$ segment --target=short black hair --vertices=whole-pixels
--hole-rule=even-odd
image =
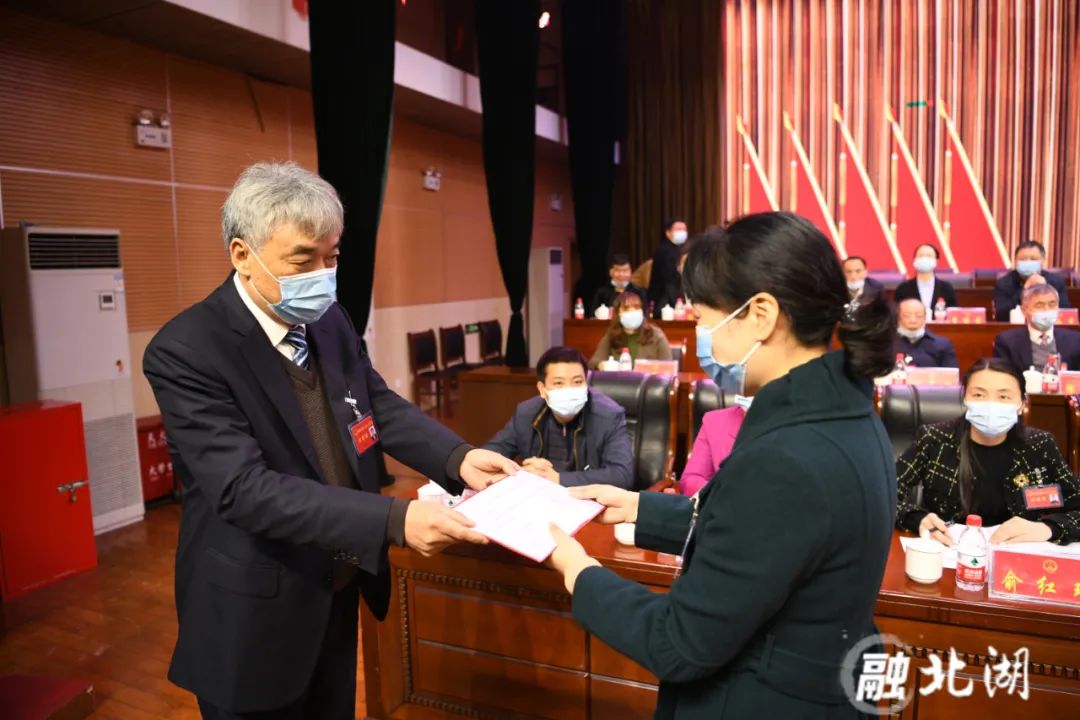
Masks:
[[[934,251],[935,259],[940,259],[940,252],[936,246],[930,243],[921,243],[916,247],[914,252],[913,257],[917,256],[919,250],[925,247],[929,248]]]
[[[616,253],[611,256],[610,266],[630,265],[630,260],[628,255],[624,253]]]
[[[1018,245],[1014,253],[1014,257],[1022,250],[1032,248],[1038,249],[1040,253],[1045,259],[1046,255],[1045,247],[1038,241],[1029,240],[1023,242]]]
[[[674,216],[669,218],[664,222],[663,229],[665,233],[671,230],[674,224],[678,222],[686,223],[684,217],[680,216]]]
[[[856,260],[862,263],[864,267],[868,267],[868,263],[866,261],[862,256],[854,255],[850,255],[842,261],[841,266],[844,266],[850,261]]]
[[[580,364],[585,372],[588,373],[588,362],[584,355],[577,349],[565,346],[554,346],[543,353],[539,359],[537,365],[537,377],[542,382],[546,381],[546,372],[549,365],[563,363],[573,363]]]

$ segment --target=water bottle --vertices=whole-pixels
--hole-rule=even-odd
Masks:
[[[619,360],[619,367],[620,371],[633,371],[633,361],[628,348],[624,347],[621,352]]]
[[[1060,355],[1056,354],[1050,354],[1044,367],[1042,373],[1042,392],[1045,394],[1058,394],[1060,391],[1060,374],[1059,370],[1060,360]]]
[[[678,298],[674,308],[674,316],[676,320],[685,320],[686,312],[684,302],[682,297]]]
[[[934,321],[940,323],[945,322],[947,314],[946,304],[944,298],[938,298],[935,305],[933,315]]]
[[[578,297],[576,301],[574,308],[574,317],[580,320],[585,318],[585,310],[582,298]]]
[[[896,384],[907,385],[907,362],[903,353],[897,353],[892,376],[892,384]]]
[[[987,580],[987,543],[982,531],[982,518],[978,515],[968,515],[966,519],[966,527],[960,536],[957,548],[956,585],[958,589],[975,592],[983,591]]]

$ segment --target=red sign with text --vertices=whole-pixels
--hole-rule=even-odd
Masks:
[[[1070,557],[1062,555],[1038,554],[994,548],[990,577],[990,594],[997,598],[1049,602],[1080,607],[1080,557]]]

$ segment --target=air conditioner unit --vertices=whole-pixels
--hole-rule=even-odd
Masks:
[[[95,534],[143,519],[144,509],[139,473],[124,282],[119,249],[119,233],[115,230],[28,227],[0,230],[0,304],[10,401],[16,403],[46,399],[81,402]]]
[[[563,253],[561,248],[544,247],[533,249],[530,254],[527,306],[529,349],[530,365],[535,368],[541,355],[552,346],[561,345],[563,341],[563,320],[567,315],[565,295],[565,279]]]

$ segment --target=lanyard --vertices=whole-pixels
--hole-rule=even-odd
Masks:
[[[685,557],[695,529],[699,513],[699,495],[695,494],[690,498],[693,506],[691,519],[687,535],[683,545],[682,551],[679,556],[675,576],[677,579],[682,574]]]

